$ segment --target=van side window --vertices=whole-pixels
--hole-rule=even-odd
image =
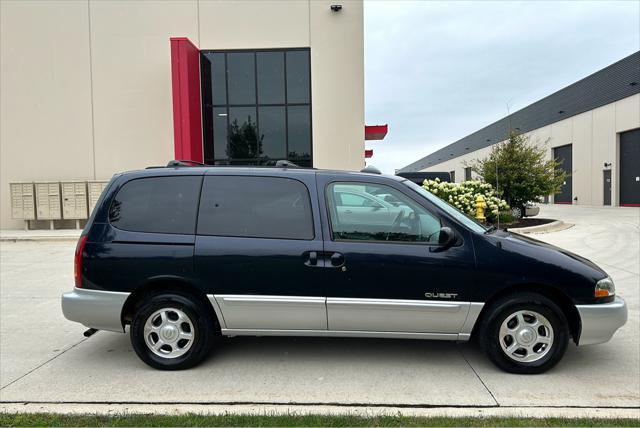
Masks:
[[[124,184],[113,200],[109,212],[109,220],[112,225],[123,230],[141,232],[182,234],[193,234],[195,230],[195,225],[199,191],[202,177],[194,176],[171,176],[169,177],[154,177],[135,179]]]
[[[314,239],[313,219],[310,198],[307,187],[299,181],[287,178],[240,176],[207,176],[204,181],[198,218],[197,233],[203,235],[284,239],[310,240]]]
[[[351,182],[331,183],[327,188],[326,197],[330,215],[333,240],[364,241],[437,243],[441,226],[439,219],[403,193],[389,186],[371,183]]]

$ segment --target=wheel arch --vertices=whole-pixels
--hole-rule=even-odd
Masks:
[[[211,302],[203,291],[186,279],[178,277],[157,277],[149,280],[134,290],[128,297],[123,306],[121,313],[121,321],[123,329],[126,325],[131,323],[136,310],[139,306],[147,297],[164,292],[170,292],[179,294],[198,299],[207,309],[211,318],[214,322],[216,330],[220,332],[220,324],[215,310]]]
[[[581,319],[577,308],[568,295],[558,288],[552,286],[540,284],[527,283],[514,285],[502,289],[491,296],[485,303],[476,321],[472,330],[471,337],[475,337],[476,333],[484,318],[487,314],[492,306],[499,300],[510,295],[516,295],[523,292],[538,294],[547,297],[560,307],[569,324],[569,331],[574,343],[578,344],[581,332]]]

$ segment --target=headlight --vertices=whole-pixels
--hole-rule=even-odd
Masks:
[[[608,277],[600,280],[596,283],[595,292],[595,297],[597,298],[613,296],[615,295],[615,286],[612,280]]]

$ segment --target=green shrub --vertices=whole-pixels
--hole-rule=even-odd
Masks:
[[[487,207],[485,212],[485,216],[490,223],[497,220],[498,212],[510,209],[507,202],[499,198],[496,193],[491,184],[473,180],[460,183],[441,182],[437,177],[435,180],[425,180],[422,187],[434,194],[469,216],[475,217],[476,209],[475,201],[478,195],[484,196]]]
[[[505,224],[514,223],[516,220],[512,213],[509,211],[501,211],[499,214],[499,222]]]

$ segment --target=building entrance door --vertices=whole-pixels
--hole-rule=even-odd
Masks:
[[[629,131],[620,134],[620,174],[619,178],[620,194],[620,206],[640,206],[640,128]]]
[[[572,144],[553,148],[554,158],[556,159],[561,163],[560,167],[567,173],[567,177],[562,185],[559,193],[555,194],[554,199],[554,203],[559,204],[572,204],[572,175],[571,177],[572,169]]]
[[[603,198],[603,205],[608,206],[612,205],[611,204],[611,170],[603,170],[603,187],[604,191]]]

